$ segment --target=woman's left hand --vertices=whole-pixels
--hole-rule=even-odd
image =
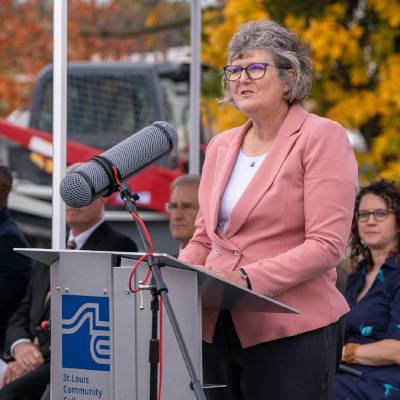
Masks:
[[[231,271],[219,270],[212,266],[207,267],[208,270],[222,278],[235,284],[242,287],[247,288],[247,284],[245,280],[243,279],[238,270]]]

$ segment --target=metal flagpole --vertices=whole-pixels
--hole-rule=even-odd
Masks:
[[[200,0],[191,0],[191,32],[190,36],[191,48],[190,81],[190,104],[189,149],[189,172],[192,174],[199,174],[200,170],[200,98],[201,94],[200,90],[201,74],[201,7]]]
[[[66,117],[67,83],[67,0],[54,0],[53,29],[53,146],[52,207],[53,211],[52,220],[52,249],[65,249],[66,224],[65,223],[65,205],[60,196],[59,191],[60,183],[66,172]]]

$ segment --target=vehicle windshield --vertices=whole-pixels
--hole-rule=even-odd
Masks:
[[[90,146],[106,149],[111,147],[159,118],[155,100],[155,96],[159,96],[156,92],[155,83],[150,79],[151,75],[145,72],[135,71],[135,73],[108,74],[70,74],[68,78],[67,130],[68,138]],[[189,81],[182,75],[177,80],[175,75],[160,74],[161,110],[166,121],[170,122],[177,129],[179,139],[178,152],[185,148],[188,142],[189,94]],[[52,80],[47,80],[44,85],[36,124],[38,129],[48,132],[52,131]],[[173,168],[175,155],[170,156],[171,164],[167,163],[167,167]]]
[[[87,145],[103,149],[111,147],[154,121],[156,117],[152,96],[152,84],[146,74],[137,73],[126,75],[70,75],[68,79],[67,104],[67,126],[68,138]],[[48,80],[44,86],[38,113],[37,128],[47,132],[52,132],[52,81]]]
[[[189,86],[187,73],[173,68],[161,71],[147,67],[136,69],[126,68],[109,71],[105,69],[93,71],[89,69],[70,70],[68,74],[67,89],[67,139],[103,150],[110,148],[156,120],[165,120],[176,127],[179,139],[178,149],[167,157],[159,159],[156,164],[172,169],[176,168],[181,150],[186,147],[188,142]],[[50,70],[48,74],[44,74],[38,82],[38,92],[35,103],[32,107],[31,126],[46,132],[52,132],[53,87]],[[12,150],[18,153],[19,165],[15,165],[19,176],[39,184],[50,184],[51,176],[40,168],[31,168],[32,157],[25,148]]]

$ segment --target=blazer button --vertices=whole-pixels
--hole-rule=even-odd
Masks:
[[[216,255],[219,255],[220,253],[220,251],[218,247],[216,247],[214,251]]]
[[[236,257],[240,257],[241,256],[241,252],[239,250],[235,250],[234,253],[234,254]]]

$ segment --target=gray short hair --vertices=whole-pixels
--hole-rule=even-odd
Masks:
[[[172,183],[171,186],[171,192],[177,187],[183,185],[189,184],[198,186],[200,183],[201,178],[199,175],[191,174],[188,174],[177,177]]]
[[[310,90],[312,81],[312,68],[308,46],[302,43],[295,34],[276,22],[269,20],[253,21],[241,25],[238,32],[234,35],[229,44],[228,51],[228,62],[230,65],[233,61],[243,57],[251,50],[258,49],[271,53],[275,64],[279,68],[279,76],[282,82],[287,85],[289,89],[284,95],[286,101],[290,104],[301,103],[308,94]],[[220,102],[228,102],[234,104],[226,79],[223,77],[222,83],[225,96]],[[294,77],[287,71],[290,69],[294,71]]]

